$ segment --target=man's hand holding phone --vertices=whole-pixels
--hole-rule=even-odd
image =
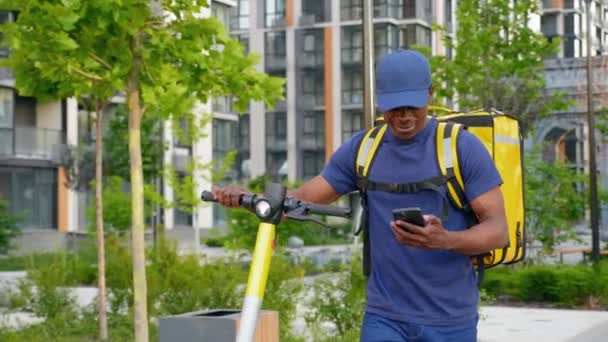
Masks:
[[[392,211],[394,220],[390,224],[396,239],[402,244],[413,247],[432,249],[449,249],[449,232],[444,228],[440,219],[433,215],[423,215],[420,208],[399,208]]]

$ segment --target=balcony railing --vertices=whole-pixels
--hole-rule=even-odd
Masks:
[[[302,51],[298,59],[298,66],[305,68],[313,68],[320,67],[324,65],[324,56],[323,51]]]
[[[357,47],[353,48],[345,48],[341,50],[342,54],[341,55],[341,59],[342,63],[347,64],[358,64],[362,63],[362,55],[363,57],[362,48],[360,47]]]
[[[266,54],[265,57],[265,68],[268,70],[285,70],[287,65],[286,62],[286,56],[283,54]]]
[[[17,126],[13,128],[0,128],[0,155],[7,157],[11,157],[31,159],[56,159],[60,144],[64,144],[64,133],[60,130],[48,129],[33,127],[21,126]]]

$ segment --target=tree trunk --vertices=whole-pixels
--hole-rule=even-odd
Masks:
[[[108,337],[108,331],[106,309],[106,290],[105,267],[105,249],[103,219],[103,181],[102,177],[103,173],[103,166],[102,157],[103,151],[102,106],[98,100],[96,106],[96,165],[95,170],[96,176],[96,220],[97,242],[98,248],[97,252],[98,260],[98,287],[99,291],[98,296],[99,322],[99,336],[101,341],[107,341]]]
[[[148,342],[147,292],[145,262],[143,188],[143,176],[141,150],[141,140],[140,133],[143,111],[140,105],[139,82],[139,75],[142,61],[141,44],[141,36],[135,35],[131,43],[131,51],[133,55],[133,62],[127,85],[127,98],[129,110],[129,145],[132,206],[132,245],[133,275],[135,342]]]

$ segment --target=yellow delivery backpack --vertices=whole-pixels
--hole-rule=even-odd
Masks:
[[[356,158],[357,183],[361,196],[364,216],[362,220],[364,247],[364,273],[369,276],[370,262],[369,230],[367,226],[367,204],[366,192],[372,187],[377,190],[396,192],[416,192],[422,190],[438,190],[443,187],[447,187],[449,202],[455,207],[468,213],[470,226],[477,222],[477,218],[470,207],[465,196],[464,184],[460,170],[457,145],[458,134],[465,129],[477,137],[485,145],[493,159],[503,181],[501,188],[504,198],[509,234],[509,243],[503,248],[493,250],[486,254],[472,258],[479,272],[478,280],[481,284],[484,269],[500,264],[516,263],[525,257],[523,160],[523,140],[518,119],[494,110],[481,110],[465,113],[451,112],[443,108],[430,106],[428,110],[440,110],[450,112],[446,115],[437,117],[438,125],[436,132],[436,142],[437,158],[440,176],[421,182],[409,184],[393,184],[372,182],[367,178],[387,127],[380,117],[376,122],[376,126],[368,130],[360,143]],[[447,216],[447,207],[443,211]]]

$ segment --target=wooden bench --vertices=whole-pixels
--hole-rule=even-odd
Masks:
[[[592,252],[591,248],[572,248],[566,249],[567,248],[560,249],[562,248],[558,249],[554,249],[554,254],[559,254],[560,258],[560,263],[563,263],[563,255],[566,254],[582,254],[584,260],[586,260],[588,256],[590,257],[592,256]],[[601,250],[599,251],[600,255],[608,255],[608,250]]]

